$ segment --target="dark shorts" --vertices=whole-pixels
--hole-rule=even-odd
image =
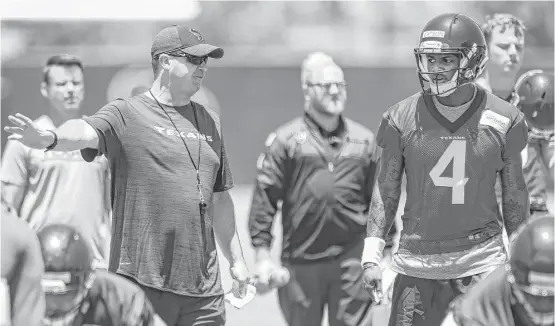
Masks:
[[[325,305],[328,304],[329,326],[355,326],[367,324],[371,305],[370,297],[362,287],[362,269],[360,263],[363,243],[361,243],[338,258],[333,260],[306,264],[283,264],[290,270],[291,280],[287,285],[278,290],[279,303],[283,314],[289,326],[321,326]]]
[[[490,273],[483,273],[458,279],[440,280],[424,279],[398,274],[394,282],[390,319],[389,320],[389,326],[440,326],[446,315],[450,304],[452,300],[461,294],[465,293],[479,281]]]
[[[171,292],[160,290],[140,284],[135,279],[121,274],[136,284],[143,290],[153,306],[155,311],[165,323],[169,326],[225,326],[225,309],[224,296],[195,297],[179,295]]]

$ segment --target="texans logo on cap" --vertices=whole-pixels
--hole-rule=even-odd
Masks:
[[[197,37],[198,40],[202,42],[204,41],[202,35],[200,34],[201,33],[193,29],[190,29],[190,32]]]

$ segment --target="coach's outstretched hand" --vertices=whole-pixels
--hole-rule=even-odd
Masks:
[[[248,286],[251,281],[251,275],[245,263],[243,261],[239,262],[235,262],[230,268],[231,277],[233,278],[233,283],[232,290],[234,295],[238,298],[244,298],[247,294],[247,290]]]
[[[38,149],[43,149],[50,145],[54,142],[54,137],[53,133],[39,128],[36,123],[26,116],[17,112],[15,115],[9,115],[8,118],[15,126],[6,126],[4,130],[13,134],[7,137],[10,140],[16,140],[31,148]]]

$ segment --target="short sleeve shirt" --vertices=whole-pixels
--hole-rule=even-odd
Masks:
[[[85,119],[99,134],[99,154],[106,155],[110,163],[112,178],[113,233],[109,270],[133,277],[145,285],[183,295],[198,296],[217,295],[222,293],[213,227],[212,204],[213,193],[227,190],[234,186],[226,154],[219,116],[212,111],[194,102],[182,107],[165,106],[142,94],[126,100],[118,99],[106,105],[95,114]],[[201,217],[196,167],[198,167],[202,191],[207,207],[205,214]],[[95,156],[95,151],[87,149],[82,151],[83,158],[89,160]]]

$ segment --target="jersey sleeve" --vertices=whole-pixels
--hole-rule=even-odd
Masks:
[[[268,137],[265,144],[266,148],[265,152],[260,155],[257,161],[257,170],[252,201],[249,216],[249,230],[253,247],[270,247],[273,239],[271,232],[274,217],[277,211],[278,202],[283,199],[285,168],[286,170],[287,153],[285,144],[277,137],[276,133],[271,133]]]
[[[83,149],[81,150],[81,154],[84,160],[90,162],[97,156],[104,154],[108,157],[113,157],[119,150],[120,144],[120,140],[125,130],[126,120],[122,110],[123,106],[126,105],[124,100],[116,100],[106,105],[93,115],[83,119],[98,133],[99,141],[98,150],[89,148]]]
[[[503,151],[503,160],[507,159],[516,155],[520,155],[521,152],[525,147],[528,141],[528,126],[524,114],[521,112],[519,112],[511,127],[507,130],[506,136],[505,147]]]
[[[234,186],[234,183],[229,162],[226,151],[223,132],[221,132],[220,166],[217,174],[213,189],[214,192],[221,192],[226,191],[230,189]]]
[[[1,175],[1,181],[4,183],[22,186],[26,185],[28,181],[27,158],[27,151],[24,145],[17,141],[9,140],[6,145],[2,160]]]
[[[401,133],[394,120],[389,110],[383,115],[378,131],[377,138],[377,142],[378,146],[387,151],[395,155],[402,155],[403,150],[402,145]]]

